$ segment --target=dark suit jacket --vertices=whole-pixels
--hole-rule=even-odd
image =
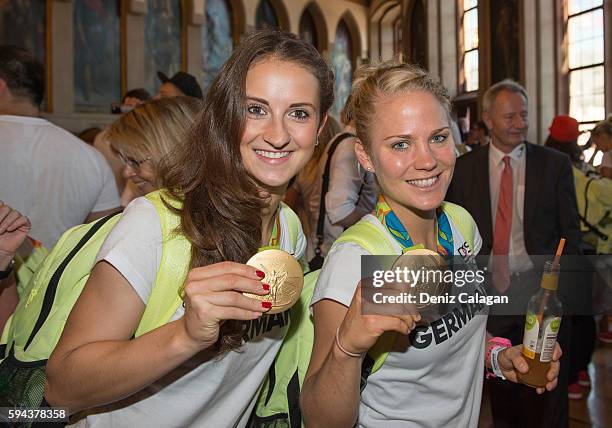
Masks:
[[[574,181],[571,163],[566,155],[542,146],[526,143],[526,166],[524,208],[524,234],[527,253],[531,255],[554,255],[561,236],[567,239],[564,254],[579,254],[580,234]],[[446,200],[459,204],[468,210],[474,218],[483,240],[483,246],[480,254],[485,255],[492,253],[493,235],[489,178],[489,144],[464,155],[457,159],[452,181],[446,196]]]

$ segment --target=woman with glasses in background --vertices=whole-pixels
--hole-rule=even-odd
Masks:
[[[203,108],[201,100],[190,97],[177,97],[152,101],[138,106],[113,123],[104,133],[103,137],[109,141],[112,150],[123,163],[122,175],[128,182],[121,195],[121,204],[125,207],[133,199],[151,192],[160,187],[159,173],[161,162],[169,157],[172,151],[180,152],[188,132],[194,121],[197,114]]]

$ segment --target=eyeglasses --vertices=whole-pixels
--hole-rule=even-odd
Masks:
[[[125,165],[129,166],[133,171],[138,172],[139,172],[142,164],[146,162],[151,160],[151,157],[147,157],[143,159],[139,160],[133,158],[125,155],[122,153],[117,153],[117,154],[119,158],[122,162]]]

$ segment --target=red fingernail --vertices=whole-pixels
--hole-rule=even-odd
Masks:
[[[270,285],[268,284],[262,284],[263,290],[266,291],[270,291]]]
[[[256,274],[259,278],[263,278],[265,277],[265,273],[264,272],[260,270],[256,270]]]
[[[272,303],[267,301],[262,301],[264,302],[260,302],[262,303],[262,307],[265,309],[271,309],[272,307]]]

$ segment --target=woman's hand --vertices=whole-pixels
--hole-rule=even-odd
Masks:
[[[517,372],[524,374],[528,372],[529,368],[528,364],[521,352],[522,345],[518,345],[513,347],[508,348],[498,353],[498,364],[505,378],[515,383],[519,383]],[[547,391],[552,391],[557,385],[560,366],[560,359],[562,355],[562,351],[558,343],[555,343],[555,347],[552,358],[551,365],[546,377],[548,381],[544,388],[536,388],[536,393],[541,394]]]
[[[364,354],[373,346],[381,335],[387,331],[394,331],[403,334],[407,334],[415,328],[416,324],[422,317],[415,310],[406,310],[415,314],[413,315],[362,315],[362,307],[361,282],[355,292],[354,296],[343,321],[339,328],[338,339],[342,347],[351,353]]]
[[[12,208],[0,201],[0,270],[4,270],[8,265],[23,242],[31,228],[31,224],[28,218]]]
[[[218,340],[220,324],[226,320],[252,320],[259,317],[271,308],[271,304],[247,297],[242,293],[246,292],[259,295],[265,295],[269,293],[269,285],[261,283],[264,273],[253,267],[233,262],[223,262],[207,266],[193,269],[189,273],[186,281],[184,301],[185,305],[185,313],[183,319],[185,333],[191,342],[196,346],[203,349],[213,345]]]

